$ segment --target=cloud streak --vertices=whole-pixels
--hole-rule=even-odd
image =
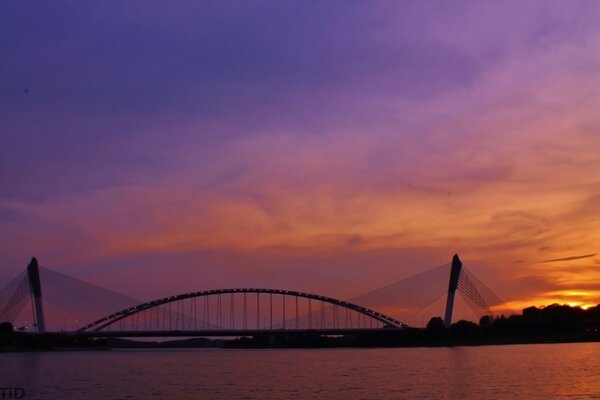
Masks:
[[[575,256],[572,256],[547,260],[542,261],[545,263],[549,263],[566,261],[581,260],[579,259],[591,258],[597,255],[597,253],[593,253],[589,254]]]

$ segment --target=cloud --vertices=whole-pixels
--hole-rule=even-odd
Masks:
[[[542,262],[547,263],[557,262],[568,261],[576,260],[593,257],[597,255],[597,253],[592,253],[588,254],[575,256],[572,256],[547,260],[542,261]]]
[[[345,254],[401,261],[404,257],[382,257],[395,249],[425,249],[424,264],[458,251],[505,287],[510,296],[550,299],[551,294],[596,277],[592,271],[552,269],[537,260],[591,262],[597,241],[600,157],[597,113],[600,54],[599,8],[591,3],[534,2],[523,4],[466,3],[290,4],[263,2],[252,6],[221,4],[203,7],[155,3],[138,8],[63,3],[44,9],[12,4],[0,19],[0,27],[12,35],[0,44],[2,57],[13,61],[0,67],[0,166],[0,234],[6,241],[0,256],[15,258],[35,250],[54,263],[122,266],[118,258],[148,261],[157,253],[179,265],[201,261],[202,255],[220,253],[218,280],[229,280],[237,263],[259,274],[261,263],[244,260],[249,253],[283,271],[280,281],[295,275],[285,266],[300,255],[307,265],[313,261],[333,275],[353,263]],[[510,290],[511,281],[538,273],[542,281],[525,280],[522,290]],[[321,258],[324,253],[344,261],[327,266]],[[362,285],[358,271],[353,285]]]

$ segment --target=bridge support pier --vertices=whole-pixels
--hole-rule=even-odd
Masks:
[[[453,257],[452,262],[449,283],[445,313],[444,324],[447,328],[451,325],[452,321],[452,317],[455,295],[462,267],[462,263],[460,259],[456,253]]]
[[[45,325],[42,302],[41,282],[40,281],[39,268],[37,260],[34,256],[30,262],[27,268],[28,277],[30,286],[32,292],[34,308],[34,319],[37,331],[38,332],[43,333],[45,330]]]

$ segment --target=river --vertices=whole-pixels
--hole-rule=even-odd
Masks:
[[[372,399],[600,399],[600,343],[579,343],[441,348],[238,350],[131,350],[24,353],[0,353],[0,387],[20,388],[24,399],[82,400],[87,399],[216,399],[325,399],[329,400]]]

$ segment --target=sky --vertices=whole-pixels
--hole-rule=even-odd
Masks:
[[[348,298],[449,261],[458,252],[466,266],[514,308],[555,303],[586,306],[600,302],[600,4],[595,1],[271,1],[35,2],[3,1],[0,24],[0,282],[8,282],[35,255],[43,265],[138,298],[150,298],[207,288],[253,286],[295,289]]]

